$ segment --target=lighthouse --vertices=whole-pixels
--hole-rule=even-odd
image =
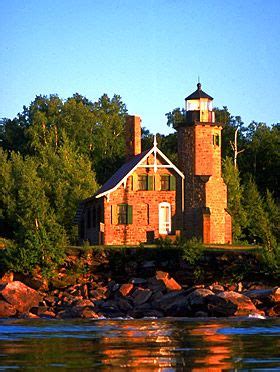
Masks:
[[[195,236],[201,239],[203,243],[232,244],[232,224],[231,217],[227,210],[227,187],[222,177],[221,168],[221,138],[223,124],[215,122],[215,113],[213,110],[213,98],[202,90],[199,82],[196,90],[185,98],[185,118],[177,125],[178,137],[178,155],[179,167],[185,176],[184,193],[183,231],[187,238]]]

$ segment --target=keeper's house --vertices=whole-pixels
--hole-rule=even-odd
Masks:
[[[215,116],[212,110],[212,98],[200,89],[202,85],[198,84],[196,91],[186,98],[186,116],[177,126],[178,136],[178,156],[179,170],[157,146],[156,141],[151,149],[141,152],[141,119],[136,116],[127,116],[126,125],[126,139],[127,161],[98,191],[95,195],[81,202],[77,211],[75,222],[79,225],[80,241],[87,240],[92,244],[117,245],[135,245],[143,242],[151,242],[160,236],[181,235],[188,237],[198,236],[205,243],[232,243],[231,217],[227,211],[227,189],[221,175],[221,135],[222,125],[215,122]]]

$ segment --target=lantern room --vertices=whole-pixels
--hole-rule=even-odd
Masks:
[[[211,110],[213,109],[212,104],[213,98],[203,91],[202,91],[200,82],[197,85],[197,90],[187,97],[185,99],[185,103],[186,115],[187,123],[190,124],[196,121],[200,122],[215,123],[215,113]]]

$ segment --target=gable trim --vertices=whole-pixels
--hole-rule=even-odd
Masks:
[[[183,173],[168,159],[168,157],[163,154],[161,150],[158,149],[156,143],[155,143],[153,147],[148,151],[144,157],[140,159],[138,163],[118,182],[115,186],[108,190],[107,190],[102,193],[96,195],[95,198],[100,198],[109,194],[117,189],[118,189],[121,184],[126,184],[128,177],[132,175],[135,170],[139,167],[143,167],[144,165],[143,166],[139,165],[146,160],[153,152],[156,159],[156,153],[157,153],[166,161],[168,165],[162,166],[165,167],[171,168],[183,179],[185,178]],[[152,168],[156,165],[151,165]],[[146,165],[145,167],[150,167],[150,165],[148,166]],[[159,165],[156,166],[159,167]]]

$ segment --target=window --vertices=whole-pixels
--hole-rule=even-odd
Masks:
[[[170,179],[169,175],[162,175],[161,178],[161,190],[169,190],[170,188]]]
[[[216,146],[220,146],[220,135],[218,134],[214,134],[213,137],[213,145]]]
[[[141,190],[154,190],[154,176],[142,175],[138,175],[138,189]]]
[[[160,181],[161,183],[161,190],[164,191],[172,191],[176,190],[176,180],[175,176],[169,175],[161,175]]]
[[[138,178],[138,189],[141,190],[147,190],[148,188],[148,176],[146,175],[139,175]]]
[[[119,204],[117,207],[117,223],[120,224],[132,224],[132,206],[131,206],[127,204]]]

